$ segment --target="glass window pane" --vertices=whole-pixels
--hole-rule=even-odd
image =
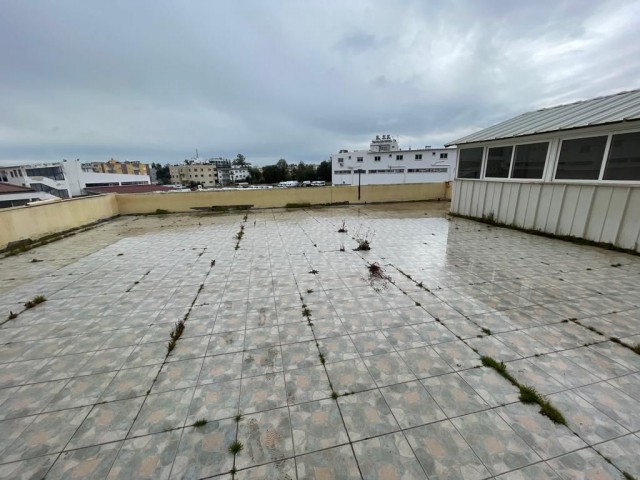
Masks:
[[[529,144],[516,146],[512,178],[542,179],[548,147],[548,141],[541,143]]]
[[[485,177],[501,178],[506,178],[509,176],[509,172],[513,147],[511,145],[506,147],[498,147],[490,148],[488,152],[486,172],[485,173]]]
[[[459,165],[457,178],[480,178],[481,165],[482,163],[483,147],[478,147],[476,148],[466,148],[460,150],[460,156],[458,164]]]
[[[564,140],[562,144],[555,179],[573,179],[596,180],[598,179],[606,145],[607,137],[603,136],[596,137],[568,140]]]
[[[604,174],[604,180],[640,180],[640,132],[633,133],[613,135],[607,163]]]

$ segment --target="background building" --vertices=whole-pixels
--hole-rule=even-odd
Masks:
[[[527,113],[451,142],[458,147],[458,164],[451,209],[455,213],[479,218],[486,217],[507,225],[608,243],[638,251],[640,243],[640,89]]]
[[[91,165],[93,171],[97,173],[123,174],[144,175],[150,175],[150,167],[146,164],[136,161],[130,161],[120,162],[112,158],[106,162],[92,162]]]
[[[193,183],[201,185],[204,187],[211,187],[216,185],[218,176],[216,166],[212,164],[200,163],[189,163],[191,164],[175,165],[170,165],[169,168],[171,180],[172,184],[188,186]]]
[[[369,150],[348,151],[344,150],[330,156],[332,169],[332,185],[351,185],[388,184],[445,182],[453,179],[457,151],[453,148],[441,148],[433,149],[427,145],[424,149],[415,149],[404,150],[399,147],[397,140],[388,135],[379,135],[371,142]]]
[[[70,161],[66,160],[57,163],[0,167],[0,181],[29,188],[38,191],[47,193],[60,198],[67,198],[86,195],[85,187],[149,184],[151,179],[148,175],[136,174],[124,174],[96,173],[91,164],[82,164],[79,159]]]
[[[5,208],[21,206],[34,201],[56,199],[57,197],[44,192],[40,192],[29,188],[7,183],[0,183],[0,208]]]

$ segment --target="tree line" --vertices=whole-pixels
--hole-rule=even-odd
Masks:
[[[246,156],[239,154],[231,163],[236,166],[243,166],[247,168],[249,173],[248,182],[252,184],[273,184],[285,181],[290,181],[294,180],[299,182],[320,180],[327,182],[331,181],[331,161],[323,161],[317,166],[301,162],[291,165],[284,159],[278,160],[275,164],[262,167],[262,169],[252,166],[246,160]],[[151,165],[156,171],[156,176],[159,183],[164,184],[170,184],[171,180],[169,170],[169,164],[162,165],[158,163],[152,163]]]

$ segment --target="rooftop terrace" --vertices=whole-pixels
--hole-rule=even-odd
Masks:
[[[120,478],[323,479],[346,478],[405,479],[543,479],[640,478],[640,355],[631,349],[640,342],[640,257],[540,237],[445,216],[449,204],[431,202],[342,208],[249,211],[236,214],[121,217],[93,229],[0,261],[0,409],[0,478]],[[357,239],[369,239],[370,251],[356,251]],[[41,295],[47,300],[26,310],[23,304]]]

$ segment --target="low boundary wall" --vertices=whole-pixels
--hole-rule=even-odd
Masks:
[[[59,202],[30,206],[24,206],[4,209],[0,209],[0,250],[5,249],[12,244],[30,239],[34,240],[44,236],[53,234],[76,228],[101,220],[110,218],[118,215],[118,205],[114,194],[87,197],[64,200]]]
[[[0,251],[12,245],[77,228],[119,215],[155,213],[158,209],[173,212],[190,212],[218,207],[246,205],[255,208],[269,208],[284,207],[289,204],[327,205],[345,203],[382,203],[450,199],[451,187],[449,183],[372,185],[362,186],[358,200],[358,186],[258,189],[208,191],[177,193],[110,194],[64,200],[59,202],[30,206],[0,209]]]

